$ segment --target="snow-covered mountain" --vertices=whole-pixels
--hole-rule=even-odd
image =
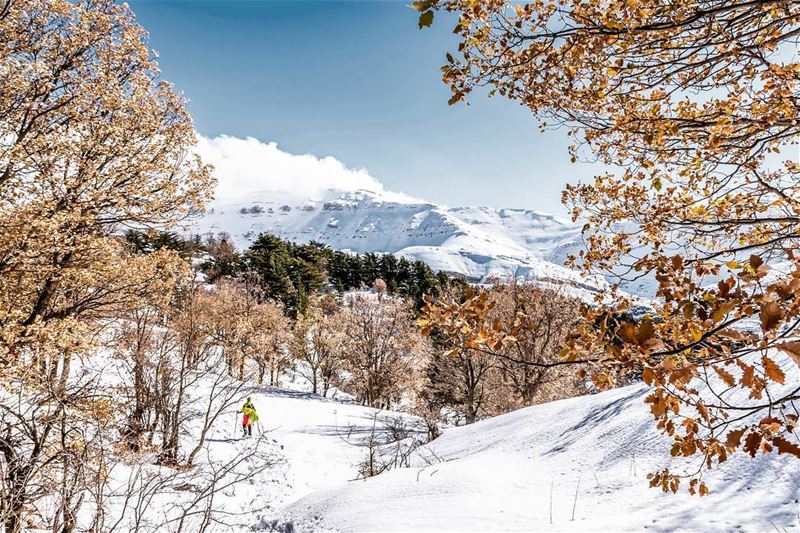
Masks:
[[[600,278],[587,279],[561,265],[569,252],[580,245],[580,227],[552,216],[529,210],[480,207],[448,208],[387,193],[366,190],[346,191],[328,189],[314,198],[298,200],[296,195],[274,191],[264,191],[244,200],[215,204],[204,217],[196,221],[191,231],[203,233],[229,232],[239,247],[246,247],[259,233],[266,232],[297,242],[319,241],[337,249],[355,252],[388,252],[411,259],[420,259],[436,270],[462,274],[475,282],[491,276],[514,277],[532,281],[564,283],[588,292],[604,290],[607,284]]]

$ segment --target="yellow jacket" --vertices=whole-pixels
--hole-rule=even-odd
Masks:
[[[255,409],[254,405],[250,402],[246,402],[242,408],[242,413],[248,417],[250,423],[254,423],[254,422],[258,421],[258,416]]]

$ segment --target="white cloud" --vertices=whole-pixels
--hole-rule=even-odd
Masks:
[[[365,189],[376,193],[388,201],[416,201],[405,194],[387,191],[381,183],[364,169],[350,169],[334,157],[319,157],[309,154],[301,155],[291,154],[280,149],[275,142],[264,143],[254,137],[240,138],[223,135],[213,138],[199,136],[197,150],[204,161],[213,165],[218,182],[214,201],[221,203],[236,202],[256,196],[261,197],[272,195],[293,197],[301,200],[322,198],[331,194],[328,190],[349,191]]]

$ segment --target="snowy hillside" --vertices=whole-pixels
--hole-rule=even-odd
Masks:
[[[462,274],[476,281],[492,276],[514,276],[528,280],[565,282],[590,291],[602,290],[606,284],[600,279],[587,280],[562,266],[567,250],[574,249],[580,238],[580,228],[555,217],[528,210],[479,207],[444,208],[430,203],[414,201],[386,193],[361,190],[349,192],[329,188],[325,193],[299,202],[295,195],[266,191],[246,200],[214,205],[208,214],[196,221],[192,230],[202,233],[227,231],[241,248],[263,231],[297,242],[319,241],[337,249],[358,252],[386,252],[427,262],[433,269]]]
[[[280,519],[283,506],[314,492],[343,486],[358,476],[357,464],[364,459],[364,449],[355,444],[372,431],[382,432],[386,422],[403,418],[412,432],[423,431],[420,421],[410,416],[388,411],[381,411],[347,402],[335,401],[304,392],[294,383],[286,388],[247,386],[240,391],[241,397],[213,425],[197,458],[195,468],[175,471],[148,464],[143,465],[118,463],[112,470],[111,493],[107,500],[110,516],[125,527],[116,530],[148,532],[177,531],[174,525],[182,514],[186,520],[183,531],[199,531],[205,505],[213,504],[213,524],[208,531],[234,533],[249,531],[290,531]],[[237,410],[247,397],[251,397],[260,417],[251,437],[243,437]],[[195,393],[202,398],[209,394],[214,380],[204,379],[196,384]],[[195,424],[181,437],[188,444],[195,444],[202,428]],[[132,505],[129,495],[132,488],[138,502]],[[85,518],[87,525],[92,515],[87,512]]]
[[[647,486],[646,474],[664,465],[679,466],[668,458],[669,442],[655,430],[653,420],[643,400],[648,390],[641,384],[586,397],[581,397],[528,408],[464,427],[449,429],[419,454],[416,468],[398,469],[363,482],[353,482],[309,495],[287,508],[282,514],[302,531],[495,531],[500,530],[553,531],[800,531],[800,461],[787,455],[759,455],[754,461],[739,454],[705,477],[713,492],[702,499],[684,493],[666,495]],[[792,384],[800,378],[796,365],[785,365]]]
[[[527,408],[462,427],[446,429],[442,436],[416,451],[410,468],[399,468],[366,480],[358,480],[358,464],[366,458],[367,449],[356,445],[376,430],[384,435],[388,420],[403,420],[412,432],[425,433],[420,421],[407,415],[339,402],[302,392],[298,384],[286,383],[290,388],[248,387],[241,394],[252,397],[261,419],[254,438],[241,438],[234,406],[218,420],[209,434],[197,470],[185,472],[186,481],[157,495],[150,521],[156,525],[175,509],[166,502],[181,502],[191,495],[179,486],[190,486],[239,457],[245,458],[227,478],[239,476],[243,480],[219,493],[215,501],[217,517],[225,517],[212,531],[335,532],[386,531],[764,531],[800,532],[800,461],[788,455],[759,455],[754,461],[739,453],[704,478],[713,492],[702,499],[682,492],[672,496],[648,487],[646,474],[666,465],[678,471],[682,464],[668,457],[669,440],[658,433],[644,400],[648,388],[637,385]],[[788,384],[800,380],[797,366],[783,358]],[[121,471],[120,485],[128,484],[126,471]]]
[[[160,531],[176,512],[192,506],[194,487],[202,486],[213,473],[234,467],[219,480],[222,488],[214,499],[216,521],[212,531],[227,532],[262,531],[282,532],[437,531],[765,531],[800,532],[800,461],[788,455],[760,455],[753,461],[740,453],[703,478],[713,491],[703,499],[685,494],[667,495],[648,487],[646,474],[667,465],[678,471],[682,465],[668,457],[669,440],[658,433],[644,400],[648,390],[643,384],[531,407],[466,426],[446,429],[443,435],[416,451],[410,468],[398,468],[364,481],[358,479],[358,464],[367,457],[367,449],[359,445],[375,431],[387,435],[386,422],[402,420],[413,434],[424,435],[422,422],[411,416],[328,399],[301,391],[300,383],[286,383],[287,388],[249,386],[241,391],[241,398],[211,427],[196,469],[183,472],[159,490],[141,491],[153,504],[143,505],[147,519],[140,531]],[[251,396],[261,418],[252,438],[241,438],[236,409],[246,396]],[[123,511],[125,489],[131,472],[120,465],[115,472],[119,487],[112,510],[127,525],[138,516]],[[798,366],[783,358],[788,384],[800,380]],[[209,383],[201,382],[196,392],[206,396]],[[183,437],[196,440],[198,427]]]

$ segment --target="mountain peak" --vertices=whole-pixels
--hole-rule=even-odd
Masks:
[[[345,191],[328,188],[320,195],[303,200],[280,194],[253,195],[248,200],[215,205],[212,211],[196,221],[192,230],[202,233],[229,232],[239,247],[246,247],[259,233],[267,232],[295,242],[318,241],[337,249],[360,253],[369,252],[390,253],[428,263],[434,269],[463,275],[474,281],[483,281],[490,277],[515,277],[533,281],[552,281],[599,289],[605,284],[599,280],[588,280],[562,266],[564,258],[580,241],[580,228],[550,215],[526,209],[496,209],[484,206],[448,208],[390,193],[363,188]]]

